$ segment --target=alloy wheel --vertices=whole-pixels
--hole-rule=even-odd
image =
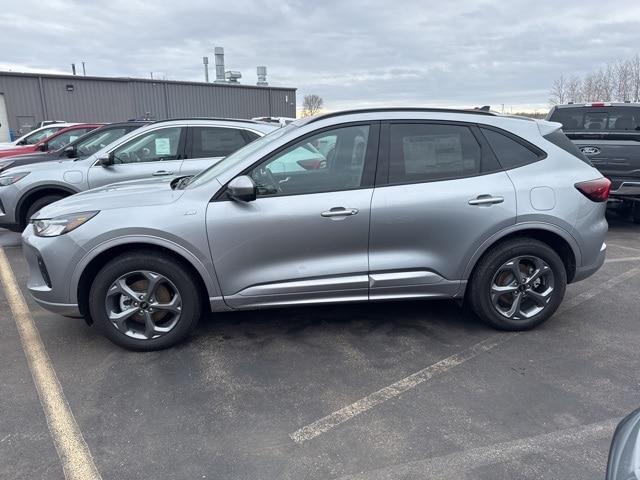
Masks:
[[[128,337],[145,340],[157,338],[169,332],[176,326],[180,319],[182,311],[182,300],[179,292],[173,283],[166,277],[156,272],[145,270],[140,270],[124,274],[112,283],[106,293],[105,306],[108,318],[114,327]]]
[[[513,320],[526,320],[542,312],[549,304],[554,292],[555,277],[551,268],[542,258],[534,256],[518,256],[504,263],[496,272],[491,283],[490,297],[493,307],[500,315]]]

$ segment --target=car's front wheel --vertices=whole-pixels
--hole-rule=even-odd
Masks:
[[[562,301],[566,289],[567,277],[565,266],[556,252],[546,244],[535,239],[517,238],[497,245],[480,259],[470,280],[469,291],[469,301],[476,315],[486,323],[498,329],[515,331],[531,329],[549,319],[557,309]]]
[[[92,284],[89,295],[89,306],[91,315],[96,325],[111,341],[127,349],[148,351],[166,348],[174,345],[186,338],[196,325],[199,319],[201,310],[201,301],[198,287],[187,270],[171,256],[143,251],[137,251],[121,255],[108,262],[97,274]]]

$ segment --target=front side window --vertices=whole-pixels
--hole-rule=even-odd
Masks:
[[[389,183],[417,183],[471,176],[480,174],[483,170],[482,161],[482,151],[480,145],[471,131],[468,127],[457,125],[423,124],[392,124],[390,128],[390,140]]]
[[[258,196],[305,194],[353,189],[361,187],[370,127],[365,125],[339,128],[318,134],[296,143],[262,163],[251,171],[250,175],[258,187]],[[326,146],[324,154],[317,146]]]
[[[169,127],[146,132],[117,148],[113,152],[114,164],[120,164],[163,161],[173,160],[178,159],[179,153],[179,145],[182,131],[182,127]]]
[[[224,157],[243,147],[247,142],[240,129],[233,128],[211,127],[193,127],[191,157],[192,158]]]
[[[505,169],[510,169],[520,167],[537,161],[542,158],[542,152],[535,152],[519,142],[509,137],[494,130],[482,128],[482,132],[489,143],[496,156],[501,165]]]

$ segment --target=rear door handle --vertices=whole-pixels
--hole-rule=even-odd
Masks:
[[[484,195],[479,195],[477,198],[469,200],[468,205],[478,206],[489,205],[503,203],[505,197],[488,195]]]
[[[175,173],[171,171],[162,170],[160,170],[155,172],[151,175],[156,176],[161,176],[172,175]]]
[[[323,217],[340,217],[356,215],[360,211],[354,208],[334,207],[327,211],[322,212],[321,215]]]

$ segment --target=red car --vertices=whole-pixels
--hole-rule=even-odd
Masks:
[[[32,145],[26,145],[4,150],[0,150],[0,158],[8,157],[37,152],[45,152],[51,150],[55,150],[60,148],[88,132],[104,125],[105,124],[76,124],[62,129],[50,136]]]

